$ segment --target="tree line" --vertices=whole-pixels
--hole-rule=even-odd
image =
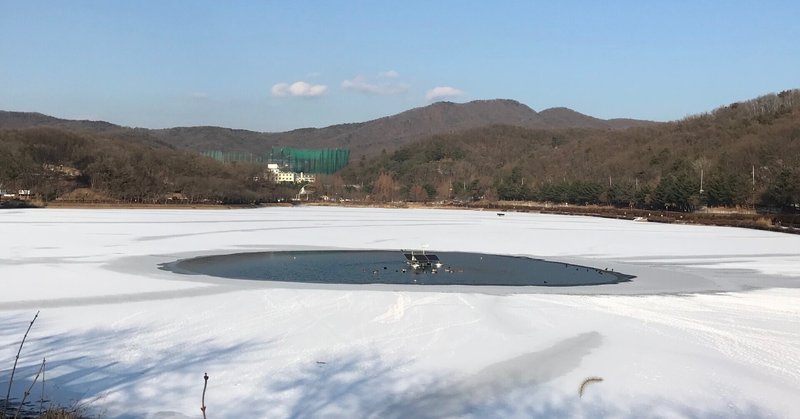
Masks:
[[[66,196],[75,189],[90,189],[97,199],[138,203],[153,203],[173,201],[191,203],[215,203],[238,204],[273,202],[290,198],[296,191],[264,179],[262,166],[247,164],[223,164],[190,151],[182,151],[158,144],[149,138],[108,138],[50,128],[36,128],[20,130],[0,130],[0,189],[7,190],[29,189],[40,199],[47,201]]]

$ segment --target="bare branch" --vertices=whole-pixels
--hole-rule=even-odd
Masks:
[[[27,398],[30,394],[39,377],[44,369],[46,359],[43,359],[39,369],[31,385],[27,388],[23,395],[23,397],[20,403],[16,413],[13,419],[17,419],[21,412],[24,406],[25,402]]]
[[[4,403],[2,414],[5,415],[10,399],[10,395],[13,382],[14,376],[19,358],[26,339],[34,323],[38,317],[40,311],[37,312],[33,319],[30,323],[28,328],[20,344],[11,373],[11,374],[8,386],[8,391]]]
[[[201,404],[201,410],[203,414],[203,418],[206,419],[206,414],[205,397],[207,386],[207,384],[209,377],[207,373],[204,373],[204,387],[202,395]]]

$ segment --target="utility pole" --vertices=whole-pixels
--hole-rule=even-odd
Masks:
[[[755,173],[754,164],[752,167],[752,198],[751,196],[753,208],[755,211]]]
[[[699,192],[701,194],[704,192],[703,187],[703,169],[701,169],[700,183],[700,187]]]

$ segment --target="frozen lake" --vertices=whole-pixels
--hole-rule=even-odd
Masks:
[[[339,251],[297,251],[242,253],[194,258],[165,265],[165,269],[177,272],[208,275],[223,278],[291,282],[336,284],[455,285],[482,286],[581,286],[618,283],[631,280],[631,276],[602,269],[524,257],[458,252],[427,252],[437,258],[438,265],[411,267],[401,251]],[[417,256],[427,256],[419,251]]]
[[[797,417],[796,402],[800,380],[800,236],[731,228],[659,224],[569,216],[441,210],[358,209],[300,207],[245,210],[12,210],[0,212],[0,394],[4,394],[18,344],[36,310],[42,310],[21,355],[11,394],[21,394],[34,376],[43,357],[47,358],[47,397],[66,402],[77,399],[109,418],[198,418],[204,372],[211,376],[206,397],[209,418],[467,417]],[[465,252],[538,258],[561,263],[612,269],[636,276],[631,282],[571,287],[528,287],[378,284],[331,284],[233,280],[203,274],[183,275],[158,268],[174,261],[223,254],[320,250],[379,251],[417,248],[425,243],[439,252]],[[577,389],[587,377],[602,377],[580,396]]]

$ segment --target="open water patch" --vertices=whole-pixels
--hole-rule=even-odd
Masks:
[[[308,283],[341,284],[400,284],[425,285],[526,286],[580,286],[610,284],[630,281],[633,276],[605,269],[543,260],[528,257],[460,252],[426,252],[439,258],[434,263],[414,268],[401,251],[346,250],[306,250],[242,253],[199,257],[162,265],[162,269],[185,274],[197,274],[234,279]]]

